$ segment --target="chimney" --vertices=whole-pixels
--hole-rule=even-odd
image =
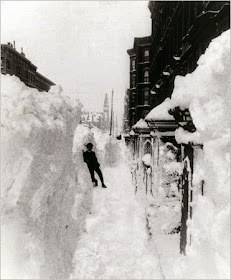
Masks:
[[[25,54],[23,52],[23,48],[21,46],[21,56],[22,54],[25,58]]]
[[[13,47],[15,50],[15,41],[13,41]]]

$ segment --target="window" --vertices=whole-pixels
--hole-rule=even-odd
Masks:
[[[32,79],[31,80],[34,85],[35,83],[35,76],[33,75],[31,75]]]
[[[17,66],[16,69],[17,74],[21,74],[21,67],[19,66]]]
[[[135,70],[135,59],[133,59],[132,62],[132,70]]]
[[[144,52],[144,61],[149,61],[149,51],[147,48]]]
[[[131,97],[131,104],[133,108],[136,104],[136,98],[134,92]]]
[[[144,105],[149,105],[149,89],[147,88],[145,88],[144,93]]]
[[[148,110],[144,110],[144,111],[143,115],[144,113],[143,118],[144,118],[148,115],[149,111]]]
[[[133,75],[132,78],[132,88],[135,88],[136,86],[136,82],[135,75]]]
[[[135,112],[133,112],[132,115],[132,125],[136,124],[135,123]]]
[[[28,70],[25,70],[25,75],[26,79],[29,79],[29,75]]]
[[[3,57],[1,57],[1,68],[4,68],[4,64],[5,58]]]
[[[145,153],[151,154],[152,152],[151,153],[152,147],[150,141],[147,141],[144,145],[144,154],[147,154]]]
[[[144,82],[149,82],[149,70],[145,70],[144,73]]]
[[[11,69],[10,60],[8,58],[6,61],[7,69],[11,70],[9,69]]]

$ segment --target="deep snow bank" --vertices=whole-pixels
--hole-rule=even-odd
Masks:
[[[1,247],[2,251],[1,266],[2,270],[1,275],[4,279],[47,278],[59,279],[67,277],[72,269],[71,264],[75,249],[73,245],[81,232],[84,228],[86,215],[89,210],[91,199],[91,188],[88,188],[91,183],[87,174],[87,169],[83,167],[81,150],[72,151],[75,129],[80,120],[81,104],[76,100],[63,93],[61,87],[57,86],[51,88],[49,92],[39,92],[35,89],[28,88],[16,77],[7,76],[1,76],[2,86],[2,125],[1,129],[2,137],[1,149],[2,169],[2,230]],[[78,143],[84,143],[83,134],[76,130],[75,138],[78,138]],[[90,132],[85,127],[86,135]]]
[[[212,41],[205,53],[200,57],[197,68],[194,72],[183,77],[176,77],[174,91],[172,97],[172,103],[182,109],[189,108],[194,124],[197,130],[196,133],[188,133],[182,129],[178,130],[176,140],[180,143],[186,143],[191,142],[203,144],[203,150],[198,149],[195,153],[195,159],[193,179],[194,196],[193,209],[193,217],[188,223],[188,230],[192,236],[192,245],[187,247],[187,256],[179,259],[175,266],[176,276],[189,279],[228,279],[230,275],[230,160],[230,59],[230,29]],[[201,185],[203,179],[204,181],[204,196],[201,195]]]

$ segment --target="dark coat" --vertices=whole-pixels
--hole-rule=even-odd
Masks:
[[[85,151],[83,154],[84,162],[86,162],[89,167],[94,167],[96,168],[100,166],[100,164],[99,164],[95,154],[96,153],[92,151],[88,152],[90,151]]]

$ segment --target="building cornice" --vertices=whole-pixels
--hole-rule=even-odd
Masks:
[[[10,50],[15,53],[15,54],[19,56],[24,60],[25,60],[31,64],[29,65],[31,65],[35,68],[37,69],[37,65],[36,67],[29,59],[25,57],[26,56],[20,53],[14,48],[11,46],[7,44],[2,44],[0,45]]]

